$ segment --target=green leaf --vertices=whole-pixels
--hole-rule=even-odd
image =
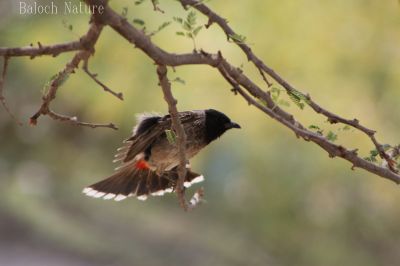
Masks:
[[[145,0],[138,0],[134,2],[135,5],[139,5],[143,3]]]
[[[352,128],[348,125],[346,125],[341,129],[345,131],[346,131],[351,129]]]
[[[379,151],[376,149],[370,150],[370,154],[369,156],[364,158],[366,160],[372,162],[377,162],[377,158],[379,154]],[[390,147],[392,146],[388,144],[384,144],[383,146],[382,144],[382,148],[385,150],[392,148]]]
[[[233,40],[235,43],[239,43],[239,44],[247,42],[246,41],[246,37],[242,35],[238,34],[234,33],[236,34],[233,34],[229,35],[229,38]]]
[[[182,24],[183,23],[183,19],[179,17],[173,17],[173,20],[178,23]]]
[[[379,151],[375,149],[370,151],[370,155],[371,157],[375,157],[379,155]]]
[[[64,19],[62,21],[63,26],[70,31],[74,30],[73,29],[73,25],[72,24],[68,24],[68,20]]]
[[[170,130],[165,130],[165,131],[167,138],[168,142],[171,144],[175,144],[176,142],[176,135],[174,131]]]
[[[133,21],[133,23],[138,25],[143,26],[145,25],[145,22],[141,19],[136,19],[138,18],[134,19],[133,19],[132,23]]]
[[[305,107],[304,103],[301,102],[301,98],[300,98],[295,94],[294,94],[287,92],[287,93],[289,97],[292,101],[297,106],[301,109],[304,109],[304,105]]]
[[[274,102],[277,102],[279,98],[281,91],[279,88],[273,87],[272,87],[270,91],[271,95],[271,99],[272,98]]]
[[[187,31],[191,31],[192,29],[190,24],[186,21],[184,21],[183,24],[183,29]]]
[[[290,90],[287,90],[287,94],[288,94],[290,99],[301,109],[304,109],[305,105],[303,102],[307,103],[308,104],[310,103],[308,98],[307,97],[307,96],[300,92],[294,89]]]
[[[314,130],[320,130],[320,127],[315,125],[311,125],[307,128]]]
[[[171,23],[172,22],[168,21],[163,23],[158,27],[157,32],[158,32],[162,30],[171,24]]]
[[[375,157],[369,156],[371,157],[364,157],[364,159],[370,162],[377,162],[377,159]]]
[[[314,125],[310,125],[308,128],[311,130],[315,131],[316,133],[322,136],[324,131],[324,130],[319,127],[320,126]]]
[[[196,12],[192,11],[191,10],[188,14],[188,15],[186,19],[186,21],[190,26],[192,29],[196,24]]]
[[[155,31],[151,32],[149,36],[152,36],[158,33],[169,25],[170,25],[171,22],[165,22],[161,24]]]
[[[203,26],[200,26],[196,27],[193,31],[193,35],[196,36],[197,36],[198,32],[199,33]]]
[[[305,95],[299,91],[298,91],[294,89],[293,89],[289,91],[291,92],[290,93],[297,96],[300,99],[308,103],[309,103],[309,101],[306,95]]]
[[[176,32],[176,34],[181,36],[185,36],[193,40],[194,48],[196,50],[195,38],[202,28],[202,26],[197,26],[196,28],[196,12],[192,11],[190,11],[187,15],[186,19],[184,21],[182,18],[178,17],[173,17],[173,20],[178,23],[181,24],[183,31]]]
[[[329,141],[334,142],[336,141],[338,137],[337,134],[333,133],[335,132],[329,131],[326,137]]]

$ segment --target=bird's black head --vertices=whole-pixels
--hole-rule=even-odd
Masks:
[[[238,124],[233,122],[224,114],[220,112],[213,109],[207,109],[209,110],[205,110],[206,122],[206,139],[207,143],[209,143],[214,140],[221,136],[224,132],[232,128],[241,128]]]

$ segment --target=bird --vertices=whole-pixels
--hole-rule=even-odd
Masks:
[[[137,122],[132,132],[132,136],[125,140],[123,146],[117,150],[114,162],[121,162],[120,166],[116,168],[116,172],[103,180],[84,188],[82,193],[95,198],[112,199],[120,201],[133,196],[140,200],[146,200],[149,195],[158,196],[175,191],[178,178],[179,153],[177,145],[173,138],[175,134],[172,128],[171,114],[164,115],[149,113],[137,114]],[[232,122],[230,118],[222,112],[212,109],[177,112],[186,135],[186,158],[190,159],[206,146],[223,135],[228,130],[235,128],[241,128],[239,124]],[[185,188],[204,180],[203,175],[193,172],[187,164],[187,173],[183,184]]]

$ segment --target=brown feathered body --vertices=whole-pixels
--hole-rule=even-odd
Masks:
[[[179,154],[177,144],[166,135],[174,136],[172,129],[172,123],[170,115],[163,116],[152,114],[143,114],[138,116],[137,126],[134,127],[132,136],[124,141],[124,146],[118,149],[114,162],[122,162],[120,166],[116,168],[116,173],[109,177],[84,189],[86,195],[98,198],[121,200],[131,196],[135,196],[142,200],[146,199],[148,195],[162,195],[167,192],[173,192],[178,178],[177,167],[179,164]],[[186,134],[186,155],[188,159],[194,156],[209,143],[224,133],[228,128],[239,127],[223,114],[217,111],[211,110],[188,111],[179,113],[179,118]],[[193,172],[188,168],[187,174],[184,185],[186,187],[203,180],[203,176]],[[220,124],[223,126],[215,126]]]
[[[116,156],[123,159],[123,163],[129,163],[133,160],[145,159],[151,169],[160,173],[170,170],[179,164],[179,154],[177,144],[167,138],[167,130],[171,130],[172,122],[169,115],[162,117],[156,115],[152,116],[143,115],[139,117],[138,126],[134,128],[132,137],[127,140],[126,153],[124,150]],[[197,154],[203,147],[207,145],[205,130],[205,113],[202,109],[201,111],[191,111],[179,113],[179,117],[184,129],[186,136],[186,156],[190,158]]]

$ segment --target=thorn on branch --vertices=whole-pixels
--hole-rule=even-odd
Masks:
[[[211,55],[209,53],[202,49],[200,49],[200,54],[202,54],[204,56],[208,57]]]
[[[219,60],[221,60],[222,62],[223,58],[222,53],[219,49],[217,53]]]
[[[210,16],[206,25],[205,23],[205,28],[208,29],[214,22],[212,18]]]
[[[358,156],[358,150],[360,149],[354,149],[350,151],[350,153],[356,156]]]

